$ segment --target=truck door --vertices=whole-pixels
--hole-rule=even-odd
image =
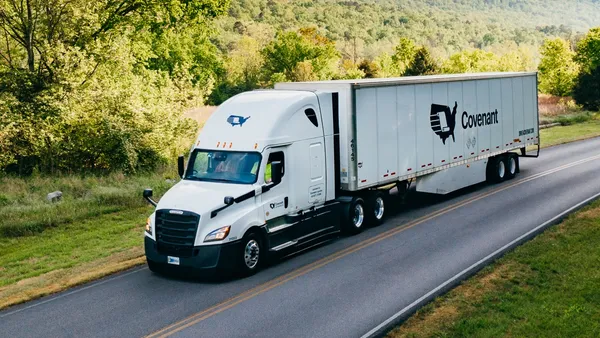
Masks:
[[[273,224],[269,224],[285,215],[289,212],[290,202],[289,185],[291,180],[286,163],[286,149],[282,148],[275,148],[270,149],[264,171],[264,178],[265,184],[271,183],[271,162],[278,161],[282,163],[283,174],[281,183],[267,191],[262,195],[263,211],[268,226],[273,227]]]

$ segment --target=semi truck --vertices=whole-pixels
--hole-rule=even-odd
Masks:
[[[394,78],[285,83],[276,84],[274,89],[245,92],[228,99],[210,116],[193,145],[185,163],[183,155],[178,158],[179,181],[156,202],[152,198],[152,189],[146,189],[142,195],[156,208],[147,221],[145,232],[145,252],[149,268],[155,272],[166,266],[199,270],[228,269],[248,275],[257,271],[273,255],[297,250],[319,242],[335,233],[357,234],[367,227],[379,225],[394,206],[387,197],[390,190],[406,191],[409,185],[419,192],[443,195],[484,181],[499,182],[511,179],[519,173],[519,158],[536,147],[539,155],[539,123],[537,101],[537,73],[518,72],[444,75]]]

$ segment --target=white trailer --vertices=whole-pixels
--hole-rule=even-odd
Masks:
[[[513,178],[518,172],[518,156],[526,156],[525,147],[539,144],[536,73],[485,73],[471,74],[276,84],[275,90],[247,92],[236,96],[223,103],[209,119],[193,147],[185,170],[182,156],[179,162],[181,181],[163,196],[147,223],[145,242],[148,264],[153,271],[164,265],[187,266],[200,269],[232,267],[246,273],[254,273],[270,254],[301,248],[336,232],[359,233],[367,224],[379,225],[385,216],[387,190],[397,185],[401,191],[415,180],[417,191],[444,194],[487,180],[497,182]],[[152,204],[150,189],[143,194]]]

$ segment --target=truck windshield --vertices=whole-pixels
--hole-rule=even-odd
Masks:
[[[187,170],[185,175],[185,179],[192,180],[238,184],[252,184],[256,182],[261,157],[260,153],[253,152],[215,151],[195,149],[191,155]]]

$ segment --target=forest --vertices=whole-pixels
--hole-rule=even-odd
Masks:
[[[409,0],[299,1],[277,0],[101,0],[92,2],[79,0],[0,0],[0,171],[12,175],[94,173],[122,172],[127,174],[151,170],[170,162],[179,154],[185,152],[201,126],[182,114],[196,107],[215,105],[242,91],[271,87],[275,82],[405,76],[427,74],[496,71],[539,71],[539,91],[558,96],[571,96],[586,109],[600,109],[600,27],[600,0],[547,1],[537,0]]]

